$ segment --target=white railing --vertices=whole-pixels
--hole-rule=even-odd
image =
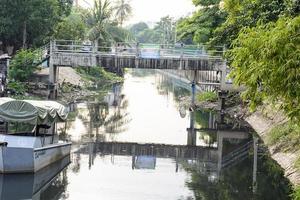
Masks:
[[[203,45],[194,46],[190,45],[183,45],[157,44],[121,43],[117,43],[110,45],[103,44],[99,46],[90,42],[75,41],[67,40],[55,40],[51,42],[50,48],[52,53],[75,53],[104,55],[127,56],[134,56],[142,58],[185,58],[218,59],[222,59],[224,52],[224,48],[219,46],[212,49],[207,46]]]

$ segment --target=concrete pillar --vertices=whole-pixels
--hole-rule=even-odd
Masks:
[[[220,89],[222,90],[226,90],[226,82],[227,68],[226,61],[224,61],[222,65],[220,71],[221,69],[220,73],[221,71],[221,85]]]
[[[135,64],[135,68],[138,68],[139,65],[140,53],[139,43],[136,44],[136,49]]]
[[[220,178],[222,166],[222,158],[223,142],[223,136],[221,132],[219,130],[217,133],[217,137],[218,153],[218,159],[217,168],[218,178]]]
[[[49,68],[49,93],[48,98],[51,99],[56,99],[57,95],[57,66],[53,64],[53,51],[56,47],[55,46],[55,41],[51,41],[50,44],[50,57],[48,62]]]
[[[194,111],[190,111],[190,127],[187,129],[188,133],[187,141],[187,145],[194,146],[196,146],[196,131],[194,127],[195,119],[195,113]]]
[[[183,43],[181,43],[180,54],[180,65],[179,69],[182,70],[184,66],[184,62],[183,58],[184,54]]]
[[[98,41],[96,41],[98,40],[94,41],[93,46],[92,52],[93,50],[92,55],[92,59],[91,57],[92,62],[92,66],[97,66],[97,59],[98,45]]]
[[[58,90],[57,85],[57,66],[52,64],[51,60],[51,56],[49,62],[50,63],[49,66],[49,99],[56,99],[57,97],[57,88]]]

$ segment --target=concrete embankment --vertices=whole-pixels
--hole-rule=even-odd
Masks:
[[[259,111],[253,112],[255,113],[250,113],[247,108],[240,105],[234,105],[236,106],[227,108],[225,112],[230,116],[246,122],[253,128],[264,142],[267,145],[267,136],[272,129],[277,125],[282,123],[286,121],[286,119],[283,114],[280,112],[269,114],[272,117],[267,117]],[[295,163],[300,153],[299,150],[292,153],[290,152],[284,152],[276,151],[274,146],[268,146],[270,153],[271,157],[283,168],[286,177],[295,185],[300,185],[300,171],[295,167]],[[196,102],[196,106],[201,109],[219,110],[220,107],[218,102],[212,103],[214,102],[201,102],[203,103]],[[190,84],[191,81],[185,78],[186,77],[181,77],[167,71],[159,70],[159,72],[178,80],[186,84]],[[191,101],[190,98],[182,98],[182,104],[188,106],[189,106]],[[202,89],[198,87],[198,93]]]
[[[294,164],[298,158],[299,152],[299,150],[294,152],[283,152],[277,151],[275,150],[275,146],[268,146],[268,148],[270,152],[272,158],[277,161],[278,164],[284,169],[285,175],[294,185],[300,185],[300,172],[294,165]],[[245,119],[253,128],[265,143],[267,143],[266,138],[270,131],[277,125],[282,123],[286,120],[281,113],[277,114],[276,116],[272,117],[272,119],[264,117],[262,113],[258,111],[251,114],[247,117]]]

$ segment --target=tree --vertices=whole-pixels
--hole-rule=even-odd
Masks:
[[[247,89],[243,94],[244,99],[250,100],[250,107],[253,109],[260,103],[267,98],[275,102],[280,103],[282,107],[290,118],[300,120],[300,67],[300,16],[293,18],[282,17],[276,22],[271,22],[267,24],[261,24],[256,27],[251,28],[247,27],[243,28],[239,35],[232,45],[232,50],[229,51],[228,56],[231,62],[231,66],[232,70],[231,75],[234,79],[235,83],[239,85],[245,85]]]
[[[160,35],[159,42],[159,43],[164,44],[170,44],[175,42],[175,22],[171,17],[167,16],[164,17],[163,16],[154,28],[155,31]]]
[[[0,0],[0,17],[0,37],[4,47],[14,47],[15,51],[21,47],[25,48],[34,46],[38,46],[42,44],[49,37],[50,37],[56,24],[64,17],[69,13],[70,6],[72,5],[72,0],[29,0],[25,1],[21,0],[12,1],[8,0]]]
[[[224,22],[225,18],[225,13],[220,8],[220,0],[193,0],[194,5],[199,7],[199,11],[194,12],[192,16],[180,20],[177,27],[178,36],[178,40],[183,41],[188,41],[191,37],[194,43],[208,43],[209,39],[213,37],[213,32],[218,26]]]
[[[148,25],[144,22],[141,22],[137,23],[133,25],[129,28],[130,32],[134,33],[132,34],[137,34],[147,29],[149,29]]]
[[[233,40],[237,38],[240,30],[244,27],[252,27],[256,26],[258,22],[262,23],[266,23],[270,22],[275,21],[287,10],[287,6],[286,1],[282,0],[224,0],[224,10],[227,14],[226,20],[221,26],[216,29],[214,33],[214,37],[210,43],[217,45],[224,44],[230,46]]]
[[[115,9],[115,16],[120,26],[122,26],[125,20],[129,18],[132,13],[132,8],[129,2],[126,2],[126,0],[118,0],[116,3],[116,5],[114,9]]]
[[[84,10],[78,8],[74,8],[69,16],[65,18],[56,26],[55,31],[53,36],[55,39],[72,40],[84,40],[85,38],[86,26],[83,18]]]
[[[88,38],[93,41],[103,42],[109,40],[109,32],[107,31],[108,27],[111,23],[112,9],[108,0],[95,0],[94,3],[94,8],[88,12],[88,13],[86,17],[86,22],[90,28],[88,32]]]
[[[93,41],[97,41],[100,46],[110,44],[110,43],[115,41],[120,42],[126,40],[126,38],[130,38],[129,35],[129,31],[126,30],[121,27],[117,27],[117,23],[116,22],[112,20],[113,10],[113,8],[112,8],[109,0],[95,0],[94,7],[94,8],[89,11],[85,17],[85,20],[88,26],[89,31],[88,29],[87,36],[88,38]]]

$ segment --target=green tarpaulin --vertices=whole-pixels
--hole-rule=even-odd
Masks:
[[[35,124],[42,124],[51,122],[55,122],[64,121],[67,117],[68,113],[68,109],[63,105],[57,102],[53,101],[48,101],[26,100],[17,100],[10,98],[0,98],[0,118],[5,121],[12,122],[21,122]]]

